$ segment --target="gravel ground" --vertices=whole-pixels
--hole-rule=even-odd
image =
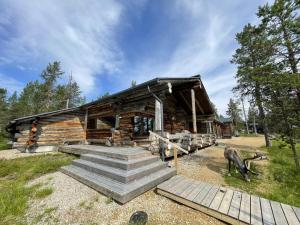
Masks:
[[[213,225],[223,224],[223,223],[209,216],[200,212],[179,204],[155,193],[153,189],[127,203],[122,205],[112,201],[103,195],[86,186],[64,174],[59,172],[57,172],[40,177],[29,184],[43,183],[46,186],[54,188],[53,193],[47,197],[41,200],[32,200],[26,216],[28,224],[102,224],[109,225],[118,224],[123,225],[127,224],[130,217],[135,211],[141,210],[147,212],[149,219],[149,225],[184,224],[198,224],[204,225],[209,224]]]
[[[42,200],[31,200],[26,216],[28,224],[94,224],[112,225],[115,224],[126,225],[133,212],[141,210],[147,212],[149,219],[149,225],[174,224],[178,225],[185,224],[225,224],[216,219],[205,214],[175,202],[158,194],[151,190],[123,205],[120,205],[103,195],[84,185],[72,178],[60,172],[56,172],[41,177],[29,183],[29,185],[40,183],[53,189],[53,193]],[[218,146],[214,146],[202,150],[192,154],[183,156],[178,158],[179,174],[193,179],[200,180],[216,184],[226,185],[223,177],[227,170],[227,163],[224,158],[223,153],[224,147]],[[240,137],[239,138],[227,139],[223,142],[238,145],[243,145],[251,147],[260,147],[263,143],[263,137],[246,138]],[[174,160],[169,162],[174,165]]]
[[[230,139],[222,139],[218,140],[219,143],[228,144],[228,145],[244,147],[257,149],[258,148],[265,145],[265,143],[264,136],[260,135],[256,137],[233,137]]]
[[[199,180],[215,184],[225,185],[225,182],[223,176],[227,171],[227,163],[224,158],[224,147],[211,146],[213,147],[206,148],[190,155],[184,155],[183,157],[179,157],[178,162],[178,169],[180,174],[192,179]],[[174,165],[174,161],[172,160],[171,164]]]
[[[34,156],[41,155],[50,154],[54,154],[57,152],[50,152],[34,153],[23,153],[19,151],[16,149],[11,149],[7,150],[1,150],[0,153],[0,160],[2,159],[6,159],[8,160],[18,158]]]

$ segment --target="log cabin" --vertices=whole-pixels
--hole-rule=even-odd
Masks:
[[[180,77],[172,78],[168,77],[160,78],[156,78],[119,92],[75,108],[64,109],[20,118],[10,121],[7,127],[7,131],[11,133],[14,148],[31,151],[44,151],[55,150],[61,145],[81,143],[82,144],[101,144],[111,146],[133,146],[138,145],[143,146],[157,150],[161,148],[160,141],[167,137],[167,141],[165,143],[164,152],[167,156],[171,154],[167,142],[169,141],[178,143],[179,146],[189,151],[194,149],[201,148],[214,143],[216,138],[222,138],[222,123],[215,120],[214,111],[204,86],[199,75],[190,77]]]

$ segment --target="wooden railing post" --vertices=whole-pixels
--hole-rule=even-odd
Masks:
[[[193,133],[197,133],[197,125],[196,108],[195,97],[195,93],[194,89],[191,89],[191,95],[192,107],[192,111],[193,127]]]
[[[174,160],[176,171],[177,175],[179,171],[178,170],[178,164],[177,153],[177,149],[175,145],[173,145],[173,151],[174,149],[173,153],[174,155]]]

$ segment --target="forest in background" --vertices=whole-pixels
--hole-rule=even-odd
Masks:
[[[31,115],[67,108],[78,106],[85,103],[85,98],[81,94],[80,88],[70,74],[67,84],[58,83],[64,74],[61,68],[60,62],[54,61],[53,63],[49,63],[46,68],[42,72],[40,76],[40,80],[32,81],[26,84],[26,85],[20,93],[15,92],[9,96],[6,89],[0,87],[0,138],[6,136],[5,126],[7,125],[8,121],[21,117]]]

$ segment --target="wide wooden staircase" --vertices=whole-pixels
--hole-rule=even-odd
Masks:
[[[121,203],[125,203],[145,192],[153,188],[176,174],[176,169],[167,167],[167,163],[161,161],[159,156],[154,156],[149,152],[140,147],[110,147],[87,145],[71,145],[67,146],[61,147],[60,151],[75,154],[81,155],[80,159],[74,160],[71,165],[67,166],[61,168],[61,171],[66,174]]]

